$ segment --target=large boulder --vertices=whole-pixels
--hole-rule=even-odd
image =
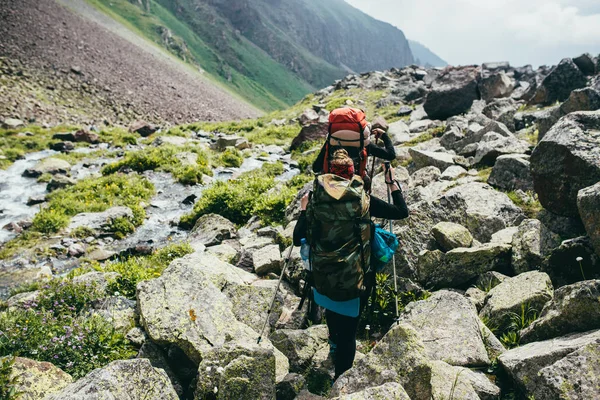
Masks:
[[[494,165],[498,157],[509,154],[522,154],[529,151],[530,144],[513,136],[509,137],[505,137],[494,132],[490,132],[484,136],[477,146],[477,149],[473,161],[475,164]]]
[[[303,143],[313,141],[322,140],[327,136],[328,132],[328,123],[317,123],[303,126],[300,132],[293,140],[290,147],[291,151],[298,149]]]
[[[394,146],[404,143],[412,139],[413,136],[411,134],[408,125],[403,121],[401,120],[390,124],[387,133]]]
[[[22,176],[31,177],[38,177],[44,174],[67,174],[70,172],[71,166],[67,161],[61,159],[55,158],[46,158],[38,162],[35,166],[34,166],[25,170]]]
[[[443,287],[458,287],[466,283],[481,274],[496,268],[502,269],[506,269],[510,262],[510,254],[511,246],[503,244],[490,244],[469,248],[457,248],[444,253],[438,250],[429,251],[425,250],[419,254],[417,269],[419,282],[425,286],[430,286],[438,288]]]
[[[443,120],[455,115],[466,112],[470,108],[474,101],[479,98],[478,87],[479,68],[475,67],[464,67],[460,68],[446,68],[441,75],[436,78],[432,84],[432,87],[426,98],[424,105],[424,109],[430,118]]]
[[[577,350],[556,362],[540,370],[539,375],[540,377],[539,384],[534,393],[535,398],[546,399],[556,398],[565,399],[595,399],[600,398],[600,385],[598,385],[598,381],[600,374],[600,342],[596,342],[585,346]]]
[[[521,342],[526,343],[549,339],[575,332],[583,332],[595,329],[600,329],[600,280],[589,280],[561,287],[555,291],[553,300],[544,307],[539,318],[526,328],[521,331]]]
[[[431,297],[425,300],[410,303],[400,317],[400,321],[408,323],[417,329],[426,351],[427,356],[431,359],[443,361],[456,366],[475,367],[488,365],[490,361],[484,344],[477,311],[471,302],[461,294],[450,291],[443,290],[434,293]],[[447,334],[452,331],[452,335]]]
[[[137,297],[141,323],[151,339],[159,345],[174,345],[183,350],[188,358],[197,364],[216,349],[226,344],[244,349],[240,354],[253,354],[262,348],[274,353],[276,369],[271,372],[280,380],[287,374],[288,360],[265,339],[259,346],[256,342],[259,334],[244,323],[238,321],[232,309],[233,303],[224,291],[229,285],[243,285],[249,280],[251,275],[224,263],[212,256],[190,254],[186,257],[176,260],[166,269],[160,278],[139,283],[137,289]],[[248,304],[249,308],[256,305]]]
[[[600,109],[600,90],[590,87],[585,87],[585,88],[574,90],[566,101],[560,106],[560,110],[563,115],[578,111],[594,111]]]
[[[473,242],[473,238],[470,232],[466,228],[461,225],[450,222],[441,222],[432,227],[432,233],[440,247],[445,251],[449,251],[461,247],[470,247]]]
[[[529,155],[521,154],[508,154],[499,156],[496,161],[487,182],[491,185],[502,190],[507,191],[521,190],[526,192],[533,190],[533,180],[530,169]]]
[[[515,131],[514,117],[521,104],[510,98],[501,98],[493,101],[486,105],[482,112],[486,117],[504,124],[512,131]]]
[[[535,189],[539,196],[539,200],[544,207],[555,214],[574,217],[578,216],[577,203],[577,195],[579,191],[600,181],[600,137],[597,133],[600,129],[600,111],[593,112],[576,112],[563,117],[543,138],[533,152],[530,160]]]
[[[548,105],[558,101],[565,101],[573,90],[581,88],[586,86],[587,80],[585,76],[577,66],[571,59],[565,58],[557,66],[553,68],[547,76],[542,81],[530,103],[531,104],[539,104]]]
[[[513,237],[512,244],[512,267],[515,274],[519,274],[528,271],[541,268],[546,259],[550,254],[553,249],[559,247],[561,242],[560,237],[552,232],[547,228],[537,219],[529,219],[524,221],[520,224],[516,233]]]
[[[148,359],[117,360],[104,367],[91,372],[83,378],[71,384],[59,392],[45,397],[46,400],[87,400],[120,399],[141,400],[151,398],[170,400],[178,400],[178,397],[166,373],[161,369],[154,368]]]
[[[541,311],[545,304],[553,298],[553,290],[552,283],[547,274],[536,271],[530,271],[504,281],[489,291],[485,304],[479,315],[483,318],[487,319],[492,325],[503,329],[509,325],[511,321],[511,315],[520,315],[523,310],[526,312],[530,309]]]
[[[590,53],[585,53],[573,59],[573,63],[580,69],[583,74],[588,76],[596,74],[596,68],[595,59]]]
[[[559,396],[553,397],[538,396],[537,390],[546,387],[544,383],[545,377],[540,372],[571,354],[588,346],[597,344],[600,339],[600,330],[590,332],[575,334],[550,340],[530,343],[503,353],[499,358],[499,363],[521,390],[530,396],[541,399],[552,398],[560,398]],[[578,371],[582,378],[586,380],[589,369]],[[589,399],[598,397],[579,397],[575,396],[562,398],[583,399]],[[592,372],[592,379],[597,379],[597,373]],[[569,388],[575,381],[570,384],[564,385],[565,390]],[[558,374],[553,376],[558,378]]]
[[[600,256],[600,181],[597,184],[583,189],[578,192],[577,202],[579,214],[594,248],[598,256]]]
[[[26,358],[16,357],[10,373],[10,378],[16,381],[16,393],[18,393],[18,398],[22,400],[40,400],[47,396],[60,391],[73,382],[73,378],[59,368],[48,362],[40,362]]]
[[[399,383],[389,382],[379,386],[365,389],[355,393],[334,398],[333,400],[410,400],[403,387]]]
[[[280,271],[282,262],[281,255],[279,248],[279,245],[273,244],[261,248],[256,250],[252,254],[253,264],[255,273],[260,276],[265,275],[271,272],[276,272],[276,273]]]
[[[197,221],[191,232],[188,241],[196,243],[200,243],[206,246],[218,245],[224,240],[232,238],[236,236],[236,230],[235,226],[232,222],[218,214],[208,214],[200,217]]]

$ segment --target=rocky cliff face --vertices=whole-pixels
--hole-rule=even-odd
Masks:
[[[304,63],[311,62],[310,58],[303,58],[303,53],[306,49],[312,55],[325,60],[336,67],[361,72],[399,67],[413,63],[414,59],[407,41],[402,31],[389,24],[374,19],[340,0],[327,0],[323,2],[312,0],[295,1],[291,0],[210,0],[211,4],[224,16],[247,38],[267,52],[273,57],[311,82],[311,76],[306,76]]]

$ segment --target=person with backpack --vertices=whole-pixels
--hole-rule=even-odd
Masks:
[[[310,246],[309,258],[311,273],[313,300],[326,310],[325,316],[329,332],[331,351],[335,367],[335,379],[352,367],[356,349],[356,337],[361,310],[366,305],[370,287],[375,284],[373,278],[369,283],[368,275],[374,276],[370,267],[371,243],[373,232],[372,217],[394,220],[406,218],[410,215],[399,184],[394,178],[394,170],[390,166],[385,173],[385,181],[392,194],[393,205],[366,193],[362,177],[355,174],[354,162],[345,149],[339,149],[334,152],[329,163],[329,173],[317,176],[312,191],[301,199],[301,213],[294,230],[293,239],[294,246],[299,246],[304,242]]]
[[[371,125],[367,122],[365,114],[362,110],[348,107],[333,110],[329,116],[329,126],[326,141],[312,166],[314,173],[329,173],[329,161],[336,149],[344,148],[354,162],[355,174],[362,176],[368,189],[370,187],[370,179],[367,175],[366,166],[368,157],[371,156],[390,161],[396,158],[395,150],[392,142],[387,133],[388,126],[384,118],[378,116]],[[385,147],[380,147],[375,143],[370,142],[370,135],[374,135],[377,141],[381,139]]]

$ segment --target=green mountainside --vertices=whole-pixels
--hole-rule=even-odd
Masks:
[[[340,0],[208,0],[86,0],[112,17],[124,23],[185,61],[201,68],[212,78],[230,88],[254,105],[266,111],[284,108],[295,103],[307,94],[328,85],[352,71],[358,72],[404,66],[413,62],[413,56],[402,32],[388,24],[376,20]]]

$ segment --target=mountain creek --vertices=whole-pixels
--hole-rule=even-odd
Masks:
[[[155,126],[140,120],[127,127],[81,124],[75,127],[27,125],[19,119],[5,117],[0,135],[0,225],[0,357],[0,383],[33,399],[424,399],[600,399],[600,59],[586,54],[549,68],[513,67],[506,63],[427,69],[415,66],[350,75],[310,95],[292,107],[251,120]],[[393,164],[411,215],[391,225],[400,243],[392,263],[377,275],[377,292],[371,310],[360,317],[355,365],[334,381],[326,324],[300,307],[302,262],[299,248],[290,248],[302,196],[313,187],[312,166],[327,134],[329,112],[345,105],[364,109],[369,120],[382,115],[389,123],[387,134],[397,154]],[[373,169],[372,196],[388,199],[380,159],[367,165]]]

